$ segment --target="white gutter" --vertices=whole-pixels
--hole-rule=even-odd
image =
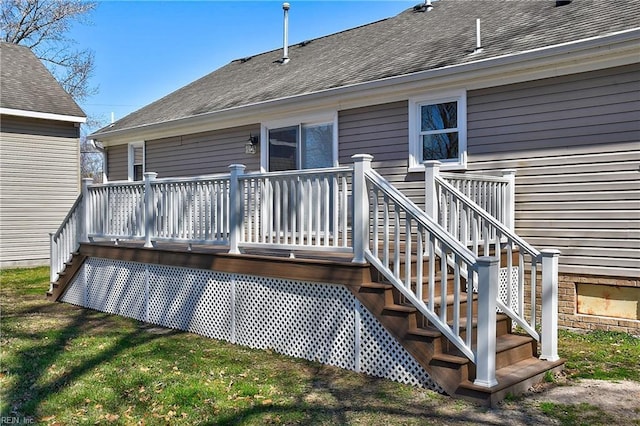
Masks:
[[[360,83],[309,93],[260,102],[201,114],[183,118],[93,134],[88,136],[101,141],[127,137],[135,137],[149,139],[153,136],[164,137],[180,135],[186,130],[190,133],[211,130],[219,123],[225,122],[229,125],[216,128],[259,123],[267,115],[273,115],[293,105],[299,113],[305,107],[310,109],[327,106],[316,105],[328,100],[344,109],[356,107],[359,99],[396,94],[399,100],[417,88],[421,90],[462,84],[467,90],[513,83],[533,78],[541,78],[562,75],[639,62],[640,54],[640,27],[603,36],[600,36],[466,63]],[[593,68],[588,68],[589,58],[594,61]]]
[[[42,112],[22,110],[17,109],[5,108],[0,108],[0,114],[16,116],[41,119],[61,121],[71,122],[78,123],[85,123],[87,119],[85,117]]]

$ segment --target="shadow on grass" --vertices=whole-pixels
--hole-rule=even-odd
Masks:
[[[3,391],[8,398],[2,404],[7,413],[0,413],[2,417],[25,418],[36,418],[43,413],[38,412],[40,405],[52,394],[58,392],[70,385],[76,380],[102,363],[111,360],[116,356],[130,348],[150,342],[160,337],[165,337],[169,334],[158,335],[153,334],[140,327],[125,333],[118,332],[121,336],[99,353],[82,358],[75,366],[67,367],[61,375],[51,379],[46,377],[49,370],[66,351],[73,340],[86,335],[95,327],[109,328],[117,326],[117,321],[112,321],[109,315],[87,309],[81,309],[66,305],[70,312],[66,313],[65,318],[74,317],[69,324],[52,330],[47,328],[37,332],[11,331],[8,337],[6,331],[3,337],[22,339],[28,342],[26,347],[15,351],[8,372],[7,366],[3,364],[3,372],[15,375],[20,378]],[[18,309],[9,314],[13,321],[20,321],[21,317],[34,316],[44,318],[53,312],[61,313],[61,309],[54,309],[55,304],[43,303],[28,309]],[[171,334],[181,333],[172,329]],[[14,324],[15,329],[20,327]]]

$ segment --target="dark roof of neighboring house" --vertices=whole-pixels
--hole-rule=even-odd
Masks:
[[[617,0],[609,2],[585,0],[576,0],[559,7],[554,0],[518,0],[514,1],[480,0],[441,0],[433,3],[433,11],[418,12],[411,8],[394,17],[294,45],[289,48],[290,63],[281,64],[282,48],[235,61],[148,105],[96,133],[130,128],[169,121],[267,101],[310,93],[491,58],[604,35],[639,27],[640,0]],[[483,51],[476,54],[470,54],[476,44],[476,18],[481,19]]]
[[[0,42],[0,60],[1,64],[0,77],[0,107],[24,111],[36,112],[79,117],[85,117],[85,114],[72,98],[60,85],[42,63],[29,48],[11,43]]]

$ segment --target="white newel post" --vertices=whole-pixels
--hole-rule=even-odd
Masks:
[[[153,193],[151,187],[152,181],[156,179],[158,173],[154,172],[144,172],[144,209],[145,215],[144,224],[145,242],[144,247],[153,247],[152,240],[151,242],[154,219],[154,213]]]
[[[560,251],[553,249],[546,249],[541,251],[542,259],[542,316],[541,321],[542,325],[541,334],[541,352],[540,359],[551,361],[555,361],[559,360],[557,343],[558,333],[558,264]]]
[[[93,213],[90,208],[88,185],[94,181],[90,178],[83,178],[81,185],[82,202],[79,204],[80,208],[78,218],[77,243],[85,242],[89,242],[88,234],[90,226],[91,216]]]
[[[352,262],[355,263],[366,263],[365,252],[369,242],[369,203],[365,176],[367,171],[371,170],[371,163],[373,156],[366,154],[356,154],[351,157],[354,162],[353,193],[354,210],[353,211],[353,237],[352,235],[354,256]]]
[[[502,177],[508,180],[508,184],[506,192],[504,201],[505,205],[503,206],[505,215],[504,216],[505,224],[510,230],[515,231],[515,183],[516,169],[505,169],[501,171]]]
[[[424,162],[423,162],[425,169],[425,210],[426,214],[437,222],[438,220],[438,207],[437,192],[435,180],[435,177],[439,175],[439,171],[441,163],[436,160],[429,160]]]
[[[50,286],[49,291],[53,291],[53,283],[57,277],[57,250],[55,249],[54,236],[55,233],[49,233],[50,251]]]
[[[499,259],[495,257],[480,257],[478,260],[478,308],[477,331],[476,374],[475,385],[486,387],[496,386],[497,382],[495,375],[496,367],[496,316],[498,285],[498,272]]]
[[[230,170],[229,207],[229,227],[229,253],[234,254],[240,254],[239,245],[243,216],[243,204],[242,189],[240,185],[239,178],[244,172],[246,166],[242,164],[233,164],[229,166]]]

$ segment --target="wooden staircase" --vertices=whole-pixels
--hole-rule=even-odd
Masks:
[[[47,300],[52,301],[58,301],[64,292],[66,288],[80,269],[86,258],[85,256],[76,251],[72,255],[71,259],[65,263],[65,267],[62,272],[60,272],[56,281],[51,283],[51,289],[46,294]]]
[[[516,334],[512,332],[512,321],[506,314],[497,313],[496,328],[496,377],[498,384],[490,388],[475,385],[476,366],[414,307],[404,301],[400,292],[392,285],[385,282],[384,278],[379,277],[369,282],[350,288],[355,297],[362,303],[450,396],[463,398],[487,406],[493,406],[509,395],[516,395],[524,393],[533,385],[542,381],[548,371],[556,372],[563,368],[564,360],[551,362],[538,359],[538,345],[535,339],[527,335]],[[440,306],[440,282],[435,287],[436,299],[434,303],[437,314],[442,309],[447,309],[447,318],[453,318],[452,307],[453,297],[449,294],[453,287],[452,278],[447,284],[448,289],[447,306]],[[462,316],[466,313],[466,303],[474,303],[473,312],[477,312],[477,296],[473,296],[471,301],[466,300],[467,294],[462,292],[460,310]],[[473,333],[476,333],[476,318],[463,318],[459,319],[461,329],[465,329],[468,320],[473,321]],[[377,271],[372,270],[372,277],[378,276]],[[429,270],[425,264],[424,271]]]

